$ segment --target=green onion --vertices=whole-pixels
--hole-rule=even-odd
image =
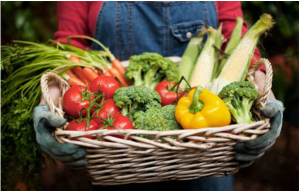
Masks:
[[[104,68],[111,68],[111,64],[106,58],[110,50],[105,49],[105,55],[103,51],[84,51],[78,48],[72,46],[59,43],[52,40],[49,40],[48,44],[41,44],[32,42],[20,41],[13,41],[14,45],[12,46],[2,46],[2,51],[1,70],[5,70],[9,75],[1,82],[5,84],[6,88],[2,90],[2,100],[1,106],[2,106],[10,102],[13,96],[20,93],[22,97],[27,97],[29,102],[32,106],[40,95],[40,85],[39,85],[41,76],[46,72],[52,72],[61,75],[66,71],[76,66],[91,67],[99,69],[103,71]],[[72,55],[76,56],[81,59],[82,63],[76,63],[67,59],[67,58]],[[73,38],[86,38],[81,36],[77,36]],[[33,92],[37,92],[38,94],[32,96]],[[12,69],[18,67],[20,67],[14,71]]]

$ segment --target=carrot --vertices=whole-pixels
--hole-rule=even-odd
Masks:
[[[119,72],[116,68],[115,69],[114,67],[110,69],[109,72],[112,76],[117,78],[117,81],[118,79],[120,83],[124,86],[129,86],[132,84],[128,84],[126,80],[124,75],[120,73]]]
[[[76,62],[77,63],[81,63],[81,60],[76,56],[72,55],[67,59],[70,61]]]
[[[88,83],[89,85],[90,81],[89,80],[84,74],[81,67],[77,66],[73,68],[72,67],[72,71],[78,76],[75,76],[85,83]],[[72,55],[67,59],[70,61],[76,62],[77,63],[81,63],[81,60],[76,56]]]
[[[79,85],[85,87],[86,87],[86,84],[82,81],[79,79],[74,77],[70,77],[68,81],[68,82],[70,86]]]
[[[118,70],[120,72],[118,73],[124,74],[126,71],[125,67],[124,67],[118,59],[116,59],[112,61],[112,66]]]
[[[99,76],[94,70],[95,69],[93,69],[89,67],[86,67],[83,69],[83,73],[90,82],[91,82],[96,78]]]
[[[124,75],[126,71],[126,69],[121,63],[118,59],[114,59],[116,60],[112,61],[112,66],[118,70],[120,74]],[[124,78],[127,84],[131,84],[131,81],[129,80],[125,77]]]
[[[69,71],[68,69],[65,73],[69,75],[71,77],[78,77],[72,72],[71,68]]]
[[[72,71],[77,75],[79,79],[86,83],[90,83],[89,79],[84,75],[83,70],[81,67],[77,66],[73,68],[72,67]]]
[[[105,72],[103,72],[103,75],[112,76],[109,72],[109,69],[108,68],[104,68]]]
[[[77,77],[75,76],[71,76],[67,74],[67,72],[66,72],[62,74],[61,73],[61,77],[63,77],[67,82],[68,80],[69,85],[72,86],[76,85],[80,85],[84,87],[86,87],[86,84],[81,80]]]

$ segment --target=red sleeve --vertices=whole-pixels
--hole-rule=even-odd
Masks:
[[[84,1],[69,2],[59,1],[57,5],[57,13],[58,29],[54,36],[55,40],[66,44],[66,40],[60,41],[60,39],[62,39],[68,36],[75,35],[79,35],[90,36],[91,38],[91,33],[89,32],[88,25],[88,2]],[[71,40],[71,45],[84,49],[88,49],[91,45],[87,40],[83,39],[75,39],[75,38]]]
[[[224,36],[225,39],[229,39],[233,30],[235,26],[236,21],[236,17],[243,17],[243,11],[242,13],[241,3],[238,1],[216,1],[216,6],[218,11],[218,15],[219,23],[223,23],[222,32]],[[253,57],[251,61],[251,65],[250,67],[257,61],[261,58],[261,56],[258,48],[256,47]],[[244,21],[242,29],[242,33],[244,36],[248,30],[248,24]],[[265,67],[261,65],[260,69],[264,71],[265,71]]]

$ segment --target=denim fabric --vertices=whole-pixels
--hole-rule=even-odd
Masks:
[[[134,2],[103,2],[102,6],[99,12],[96,25],[94,38],[98,40],[108,47],[117,58],[121,60],[128,60],[131,55],[140,54],[144,52],[156,52],[164,56],[182,56],[183,53],[191,37],[195,36],[202,30],[203,26],[210,26],[214,28],[218,28],[218,17],[214,1],[196,2],[182,2],[178,1],[174,2],[170,1],[166,2],[152,2],[148,1],[140,2]],[[198,190],[213,191],[229,191],[233,190],[233,175],[227,177],[213,178],[202,178],[197,180],[164,182],[155,183],[135,184],[112,186],[94,186],[93,190],[132,190],[177,190],[194,191]],[[99,45],[93,43],[92,50],[102,50]]]
[[[113,186],[94,186],[92,187],[94,191],[118,191],[122,190],[139,191],[169,191],[167,190],[174,191],[233,191],[233,184],[234,178],[232,174],[228,176],[213,178],[203,178],[194,180],[180,181],[157,182],[151,183],[132,184],[128,184]]]
[[[196,2],[182,2],[178,1],[174,2],[152,2],[148,1],[144,2],[118,2],[103,2],[97,19],[94,38],[98,40],[108,47],[117,58],[121,60],[126,60],[132,55],[140,54],[144,52],[156,52],[164,56],[182,56],[190,38],[196,35],[201,31],[203,26],[211,26],[214,28],[218,28],[218,17],[214,1]],[[93,43],[92,49],[97,50],[102,50],[99,45]]]

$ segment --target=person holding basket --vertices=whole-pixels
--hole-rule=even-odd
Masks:
[[[126,60],[132,55],[136,55],[145,52],[156,52],[164,56],[182,56],[183,53],[190,39],[194,36],[205,26],[210,26],[217,29],[220,23],[223,23],[222,33],[227,40],[229,38],[235,25],[236,17],[242,17],[241,2],[210,2],[206,1],[204,2],[58,2],[57,12],[58,24],[58,30],[55,34],[55,39],[59,41],[67,36],[76,35],[90,36],[98,40],[108,47],[119,60]],[[54,158],[62,162],[75,168],[85,167],[89,160],[85,158],[85,149],[69,143],[61,144],[51,134],[55,127],[59,127],[65,124],[66,120],[49,111],[42,98],[39,106],[35,107],[34,120],[34,125],[37,141],[40,145],[43,151],[49,154]],[[269,96],[268,105],[261,110],[261,115],[271,119],[270,121],[271,125],[270,131],[246,143],[238,143],[234,146],[237,153],[235,158],[240,164],[241,168],[251,165],[254,161],[262,156],[268,148],[272,146],[280,134],[282,125],[283,109],[283,104],[271,93]],[[104,186],[94,187],[94,189],[105,190],[114,190],[130,188],[132,190],[163,190],[167,189],[202,190],[233,190],[233,175],[227,177],[213,178],[204,178],[186,181],[134,184],[115,186]],[[90,44],[86,39],[72,39],[71,45],[84,49],[100,50],[101,48],[95,44]],[[265,68],[262,66],[259,71],[255,71],[255,82],[258,86],[260,93],[263,89],[265,80]],[[54,83],[49,85],[50,94],[55,103],[58,104],[58,99],[61,95],[57,84]],[[251,65],[260,58],[259,50],[256,48]],[[244,35],[247,31],[247,23],[244,21],[242,31]]]

